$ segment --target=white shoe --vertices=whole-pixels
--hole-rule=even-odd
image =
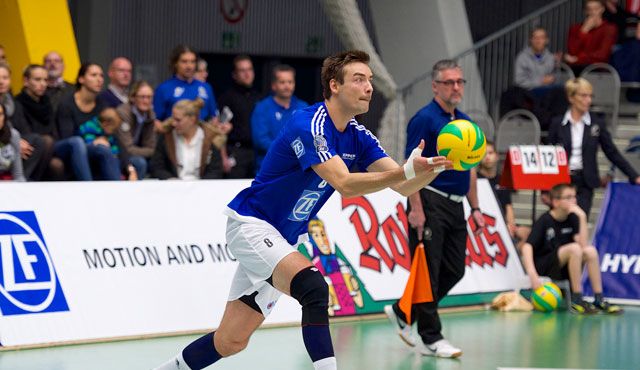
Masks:
[[[412,347],[416,346],[416,341],[412,333],[412,327],[403,320],[397,316],[393,309],[392,305],[387,305],[384,307],[384,311],[390,321],[396,330],[401,339],[408,345]]]
[[[462,350],[451,345],[449,341],[445,339],[442,339],[431,344],[427,344],[421,343],[418,347],[418,351],[423,355],[429,356],[433,356],[445,358],[456,358],[462,356]]]

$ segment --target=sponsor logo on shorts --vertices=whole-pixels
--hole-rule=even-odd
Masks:
[[[346,160],[355,160],[356,156],[355,154],[343,153],[341,157]]]
[[[299,199],[296,203],[288,219],[294,221],[305,221],[309,219],[309,217],[315,206],[320,199],[324,191],[318,191],[304,190],[304,191]]]
[[[293,149],[296,156],[298,158],[302,157],[303,154],[304,156],[305,151],[304,146],[300,138],[298,136],[291,144],[292,149]]]
[[[51,312],[69,311],[68,305],[56,273],[52,259],[50,255],[34,212],[28,211],[26,212],[0,212],[0,311],[3,316]]]

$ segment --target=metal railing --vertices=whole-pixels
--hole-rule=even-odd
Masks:
[[[546,29],[549,37],[549,49],[553,52],[566,50],[567,35],[570,25],[581,21],[583,0],[556,0],[521,19],[475,43],[471,48],[460,53],[452,58],[458,61],[463,69],[469,71],[477,68],[480,77],[473,78],[473,74],[466,75],[469,84],[480,84],[484,93],[484,98],[466,95],[461,106],[462,110],[477,109],[485,109],[485,100],[487,113],[491,114],[496,122],[500,119],[497,114],[500,94],[512,85],[515,60],[518,53],[528,46],[529,33],[536,27],[542,27]],[[414,86],[430,78],[429,72],[419,76],[399,90],[403,96],[407,95]]]

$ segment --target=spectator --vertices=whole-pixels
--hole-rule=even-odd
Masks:
[[[291,117],[297,110],[308,106],[308,104],[293,95],[295,88],[295,69],[287,65],[278,65],[273,68],[271,84],[272,95],[258,102],[253,112],[251,119],[251,127],[256,159],[256,172],[259,171],[262,161],[272,143],[280,131],[282,127]]]
[[[110,81],[108,88],[99,94],[98,99],[102,100],[103,105],[106,106],[115,108],[120,105],[128,102],[128,93],[132,78],[132,64],[127,58],[121,57],[117,57],[109,64],[108,74]]]
[[[25,125],[24,120],[24,114],[21,105],[15,101],[11,94],[11,71],[8,64],[0,63],[0,103],[5,107],[5,119],[7,126],[19,130]],[[33,172],[33,164],[38,163],[45,150],[43,142],[34,143],[33,146],[25,140],[20,139],[20,155],[23,160],[28,160],[30,165],[29,169]]]
[[[618,35],[617,44],[621,45],[628,41],[640,39],[640,17],[638,14],[634,14],[627,11],[618,3],[618,0],[605,0],[605,10],[603,14],[603,19],[615,25],[618,31]]]
[[[223,177],[220,153],[218,147],[214,144],[215,134],[203,124],[198,122],[199,110],[204,103],[200,100],[192,101],[184,99],[177,102],[172,109],[172,117],[168,121],[173,129],[158,138],[156,149],[151,160],[151,177],[164,180],[171,179],[191,180],[200,179],[218,179]]]
[[[577,203],[588,216],[590,212],[593,198],[593,189],[600,185],[600,179],[598,173],[597,155],[598,147],[602,149],[607,158],[627,175],[632,183],[640,184],[640,177],[636,171],[620,153],[613,142],[610,134],[603,119],[588,112],[591,106],[593,90],[592,86],[585,78],[577,78],[566,82],[565,87],[566,93],[570,103],[570,107],[564,115],[555,117],[552,121],[548,139],[550,144],[562,145],[567,153],[572,184],[577,188]]]
[[[531,234],[522,248],[522,254],[523,264],[530,279],[532,288],[536,289],[542,285],[540,275],[547,276],[555,280],[569,279],[571,288],[571,305],[573,313],[584,314],[595,313],[599,311],[611,314],[618,314],[622,312],[620,307],[611,305],[602,298],[603,291],[598,252],[594,246],[588,244],[587,218],[585,212],[576,205],[576,191],[570,184],[558,184],[552,188],[550,194],[552,205],[552,209],[541,216],[533,225]],[[582,280],[584,265],[586,265],[588,278],[595,296],[594,304],[584,301],[582,295]]]
[[[44,56],[43,60],[43,64],[48,73],[46,93],[51,102],[54,113],[57,112],[57,109],[60,102],[66,95],[72,94],[75,90],[74,85],[63,80],[63,76],[65,65],[62,56],[58,53],[54,51],[51,51]]]
[[[76,81],[76,91],[72,94],[66,96],[60,103],[56,116],[56,123],[59,139],[54,146],[54,154],[65,162],[66,167],[71,168],[76,179],[82,181],[88,181],[92,180],[87,147],[81,137],[77,136],[80,125],[95,118],[102,110],[102,104],[96,99],[103,86],[104,80],[102,68],[94,63],[84,63],[80,67]],[[92,150],[92,156],[102,155],[104,161],[108,160],[104,152]],[[94,157],[93,161],[98,160]]]
[[[0,180],[26,181],[26,180],[22,172],[22,162],[20,156],[20,135],[17,130],[14,129],[9,126],[4,105],[0,103]]]
[[[154,152],[156,145],[156,135],[154,131],[154,127],[156,120],[152,105],[153,97],[153,89],[146,81],[139,81],[134,83],[131,89],[129,97],[129,102],[118,107],[117,111],[123,122],[116,134],[120,143],[129,156],[129,162],[135,167],[138,177],[141,179],[145,178],[148,170],[148,164]]]
[[[171,116],[173,105],[178,101],[183,99],[194,100],[199,97],[204,103],[204,107],[200,111],[200,119],[207,122],[217,116],[217,108],[215,96],[213,90],[210,85],[204,83],[194,78],[196,66],[196,54],[190,47],[183,45],[178,45],[172,52],[170,58],[170,66],[173,73],[173,77],[159,85],[155,92],[153,106],[157,118],[163,121]]]
[[[585,9],[586,17],[583,23],[571,26],[568,37],[568,53],[564,55],[564,59],[572,68],[577,76],[588,64],[599,63],[608,63],[612,52],[613,47],[617,39],[617,31],[615,25],[608,22],[603,19],[603,15],[605,8],[603,4],[600,0],[586,0],[584,5]]]
[[[46,69],[40,65],[33,64],[24,69],[23,76],[23,89],[16,97],[16,101],[20,104],[23,115],[23,119],[15,122],[15,127],[20,133],[25,176],[32,181],[39,181],[43,179],[46,173],[47,169],[51,169],[52,179],[61,179],[64,171],[64,164],[58,159],[53,159],[53,146],[57,134],[55,128],[55,118],[49,97],[45,94],[47,73]],[[40,155],[33,154],[40,151]]]
[[[621,81],[625,81],[640,82],[640,19],[639,15],[628,12],[613,0],[606,0],[606,9],[602,17],[616,26],[618,30],[618,37],[617,44],[612,55],[610,64],[616,69],[619,74]],[[627,100],[635,102],[640,101],[639,94],[640,90],[636,89],[627,89]]]
[[[546,30],[540,27],[536,27],[531,31],[529,39],[529,46],[520,52],[516,58],[514,82],[518,86],[530,90],[552,86],[555,82],[554,72],[558,63],[558,58],[551,53],[547,47],[549,41]]]
[[[208,65],[207,61],[201,58],[197,59],[196,67],[196,71],[194,77],[197,80],[205,83],[207,82],[208,74]]]
[[[498,172],[498,156],[493,142],[487,140],[486,145],[486,153],[478,167],[478,178],[485,178],[489,181],[496,199],[497,200],[511,237],[519,246],[520,242],[524,242],[530,232],[530,228],[525,226],[517,226],[515,219],[515,215],[512,204],[511,191],[507,189],[503,188],[499,185],[500,174]]]
[[[92,167],[97,174],[95,178],[103,180],[121,180],[121,166],[127,174],[129,179],[133,180],[137,179],[137,174],[134,167],[129,165],[126,154],[122,152],[115,134],[122,122],[120,117],[114,108],[108,107],[100,112],[98,116],[91,119],[81,124],[78,130],[79,134],[86,143],[89,157]]]
[[[223,164],[225,173],[227,178],[252,178],[254,174],[254,153],[251,129],[251,115],[259,98],[259,93],[253,87],[255,75],[251,59],[245,55],[240,55],[234,58],[232,77],[234,81],[233,86],[220,97],[219,106],[224,107],[229,107],[234,115],[231,121],[233,127],[229,133],[226,151],[228,155]]]

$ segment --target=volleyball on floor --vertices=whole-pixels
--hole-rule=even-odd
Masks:
[[[539,311],[545,312],[549,312],[555,310],[559,305],[562,299],[562,295],[561,291],[557,285],[551,282],[547,282],[538,288],[534,290],[531,296],[531,301],[535,309]]]
[[[474,123],[469,120],[453,120],[442,128],[437,138],[437,150],[439,155],[447,157],[447,159],[453,162],[453,170],[466,171],[478,165],[485,155],[486,147],[486,139],[482,130]]]

